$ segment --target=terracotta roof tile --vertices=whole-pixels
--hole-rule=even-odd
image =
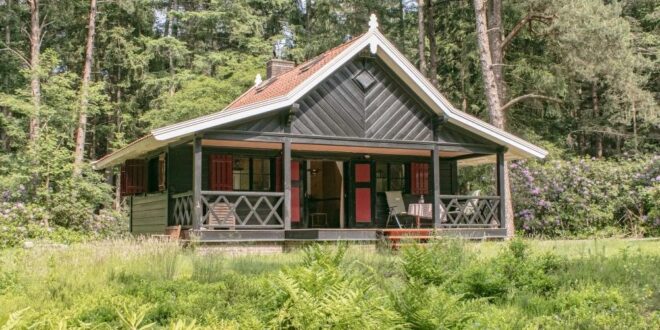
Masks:
[[[322,68],[355,41],[359,39],[360,35],[307,61],[297,66],[290,71],[265,81],[258,86],[254,86],[226,107],[227,110],[239,108],[251,104],[282,96],[287,94],[316,72]]]

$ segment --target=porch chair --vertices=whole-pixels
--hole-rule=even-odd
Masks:
[[[476,209],[478,206],[479,198],[481,191],[479,190],[475,190],[467,194],[469,195],[467,196],[474,197],[476,198],[467,199],[466,201],[466,205],[463,212],[465,217],[469,217],[473,215],[475,213]]]
[[[392,218],[394,218],[399,228],[403,228],[402,227],[401,223],[398,217],[400,215],[407,215],[407,214],[401,191],[386,191],[385,193],[389,212],[385,228],[387,228]]]
[[[235,216],[231,210],[233,207],[233,203],[219,202],[213,205],[212,212],[209,211],[208,220],[208,227],[213,228],[227,228],[231,230],[235,230]]]

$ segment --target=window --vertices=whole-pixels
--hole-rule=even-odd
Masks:
[[[256,158],[252,160],[252,167],[253,171],[252,176],[252,190],[257,191],[271,191],[271,159],[262,159]]]
[[[388,190],[388,164],[386,163],[377,162],[376,165],[376,192],[384,192]]]
[[[402,164],[389,164],[389,190],[394,191],[405,191],[406,185],[406,175],[405,166]]]
[[[403,192],[407,191],[407,178],[406,165],[399,163],[392,163],[376,162],[376,192],[395,191],[401,191]]]
[[[233,190],[243,190],[245,191],[250,190],[250,175],[249,168],[250,158],[234,158],[233,163]]]

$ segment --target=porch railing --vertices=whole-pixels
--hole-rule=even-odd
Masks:
[[[217,191],[201,191],[201,197],[203,209],[202,220],[202,226],[213,228],[239,228],[246,229],[253,228],[257,229],[272,228],[284,228],[284,222],[281,213],[282,205],[284,201],[284,192]]]
[[[194,205],[193,200],[193,196],[192,192],[186,192],[177,194],[170,195],[173,203],[172,216],[174,225],[188,226],[192,226],[193,213],[193,209]]]
[[[499,208],[501,207],[500,197],[496,196],[474,196],[452,195],[440,195],[440,204],[441,226],[448,227],[500,227],[501,223],[500,218],[500,212]]]

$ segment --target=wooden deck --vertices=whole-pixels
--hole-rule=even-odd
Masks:
[[[487,239],[501,239],[505,237],[506,233],[505,229],[497,228],[442,228],[435,230],[430,228],[426,229],[385,229],[369,228],[367,229],[302,229],[280,230],[203,230],[195,231],[194,234],[201,243],[229,243],[252,242],[336,242],[340,241],[374,243],[385,240],[417,240],[422,241],[438,237],[451,237],[480,240]]]

